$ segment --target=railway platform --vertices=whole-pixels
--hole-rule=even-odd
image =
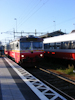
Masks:
[[[8,58],[6,57],[0,57],[0,100],[66,100],[66,98],[65,98],[59,94],[55,91],[51,89],[51,88],[47,86],[38,79],[32,75],[20,66]]]

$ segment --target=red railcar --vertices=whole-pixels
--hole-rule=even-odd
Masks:
[[[71,60],[75,60],[75,31],[74,31],[71,33],[67,34],[53,37],[44,38],[44,42],[43,40],[44,46],[44,56],[46,57],[50,57],[59,58]]]
[[[5,50],[4,51],[5,55],[6,55],[14,59],[15,61],[15,62],[19,63],[32,62],[37,62],[43,59],[44,55],[44,51],[43,40],[42,38],[36,37],[32,35],[28,35],[30,36],[22,37],[6,45],[5,46]]]

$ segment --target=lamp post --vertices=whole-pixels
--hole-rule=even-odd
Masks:
[[[15,21],[16,19],[16,33],[17,31],[17,18],[14,18]]]
[[[54,31],[56,31],[56,22],[54,21],[53,20],[54,24]]]

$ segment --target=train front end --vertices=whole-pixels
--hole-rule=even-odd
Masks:
[[[25,38],[24,37],[20,39],[20,63],[32,63],[41,62],[39,61],[43,60],[44,56],[44,52],[43,39],[41,38],[36,37],[32,36],[29,36]]]

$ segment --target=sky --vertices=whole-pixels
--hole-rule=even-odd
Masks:
[[[14,39],[14,35],[13,31],[17,32],[19,33],[15,33],[15,36],[21,35],[20,32],[27,32],[22,35],[26,35],[26,33],[30,33],[35,32],[35,29],[37,34],[37,35],[41,35],[38,33],[42,33],[44,34],[48,32],[52,32],[54,31],[61,30],[63,32],[69,33],[73,30],[75,29],[75,0],[0,0],[0,41],[4,42],[2,43],[6,43],[10,40],[12,40]]]

